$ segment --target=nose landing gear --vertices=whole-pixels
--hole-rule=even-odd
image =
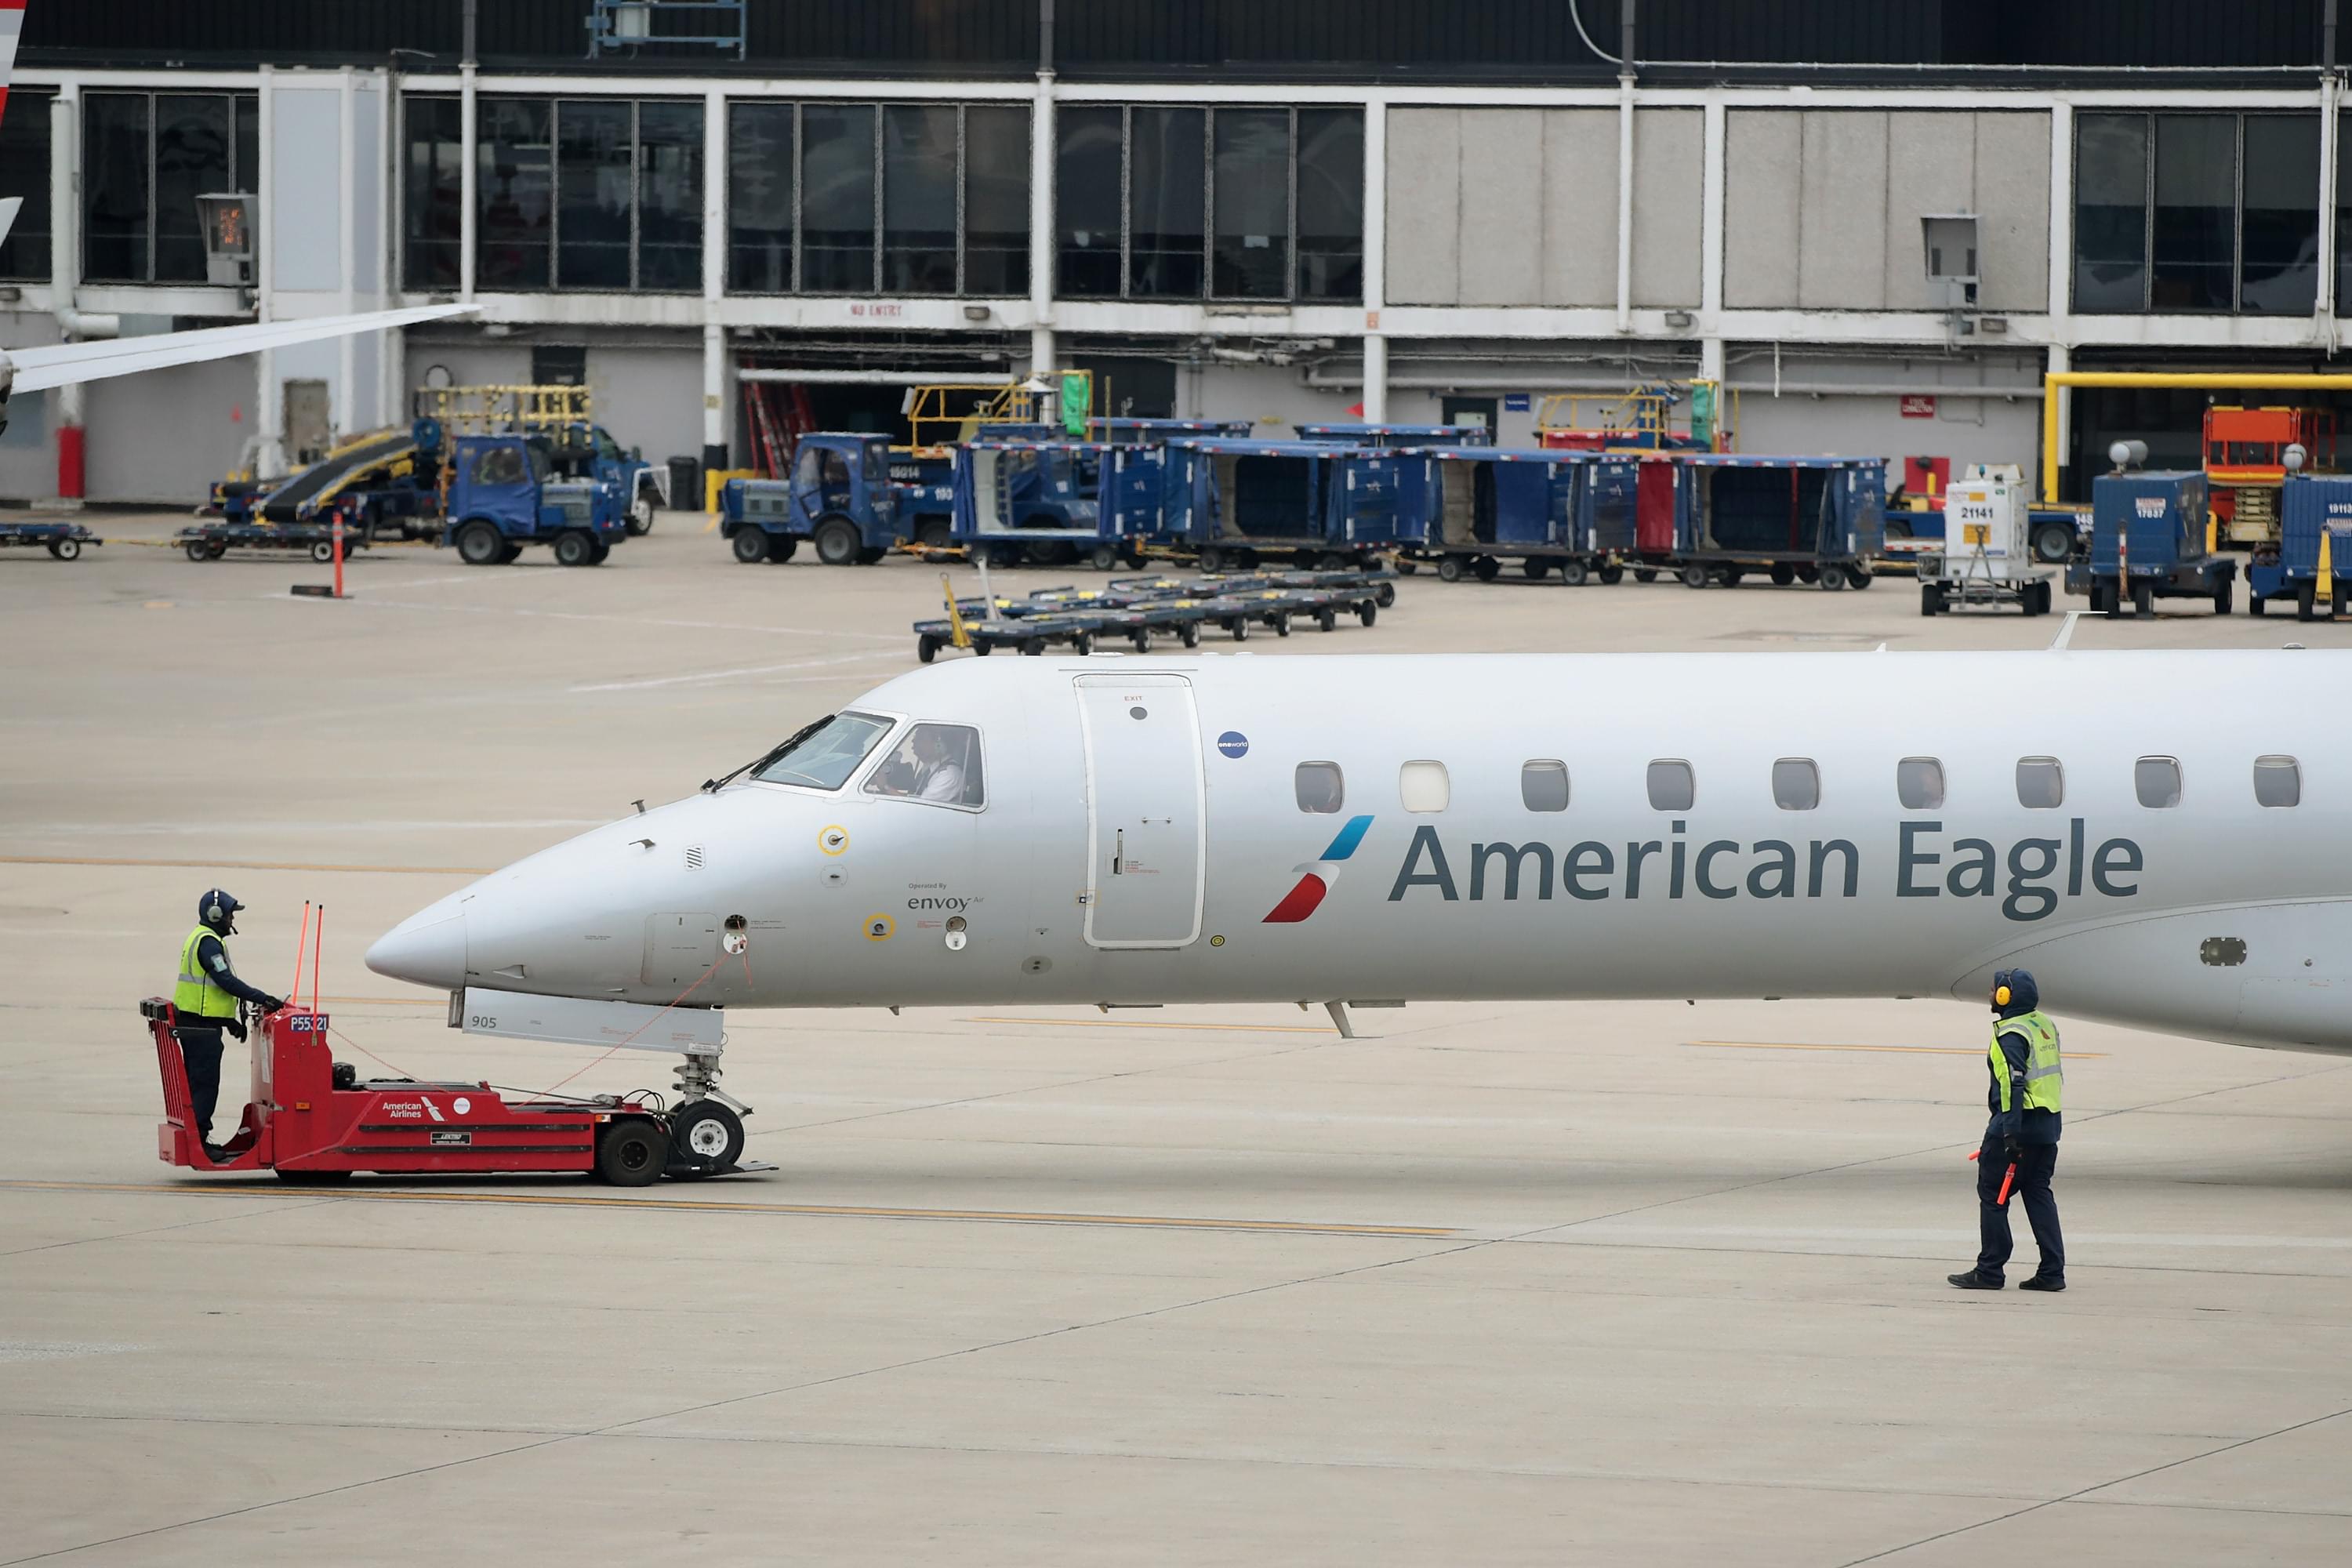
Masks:
[[[742,1121],[751,1109],[718,1087],[720,1071],[718,1050],[688,1050],[676,1072],[677,1108],[669,1113],[668,1175],[674,1178],[720,1174],[741,1169],[773,1168],[743,1165],[746,1137]]]

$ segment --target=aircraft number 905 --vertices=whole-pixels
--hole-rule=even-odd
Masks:
[[[499,1026],[497,1018],[493,1016],[477,1015],[469,1015],[467,1025],[468,1028],[495,1030]]]

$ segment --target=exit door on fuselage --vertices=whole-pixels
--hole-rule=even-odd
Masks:
[[[1090,945],[1107,948],[1170,948],[1185,946],[1199,938],[1204,877],[1205,805],[1202,754],[1192,688],[1184,677],[1166,674],[1082,675],[1074,680],[1086,745],[1089,822],[1085,934]]]

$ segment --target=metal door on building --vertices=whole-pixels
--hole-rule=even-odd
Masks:
[[[1105,948],[1171,948],[1188,945],[1200,935],[1205,866],[1204,775],[1192,691],[1184,677],[1166,674],[1079,676],[1075,683],[1085,738],[1089,821],[1085,935],[1090,945]]]
[[[283,447],[290,461],[297,463],[315,462],[325,454],[331,443],[331,411],[328,382],[316,379],[290,379],[283,382]]]

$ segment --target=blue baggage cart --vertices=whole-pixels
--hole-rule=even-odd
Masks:
[[[2330,618],[2344,613],[2352,585],[2352,476],[2290,474],[2283,486],[2281,538],[2275,557],[2266,560],[2259,553],[2247,568],[2249,610],[2259,616],[2270,599],[2293,599],[2299,620],[2314,620],[2321,613],[2323,587]]]
[[[1127,417],[1097,417],[1087,423],[1091,439],[1115,446],[1159,446],[1170,440],[1190,438],[1246,438],[1254,433],[1254,421]]]
[[[1780,586],[1801,581],[1827,589],[1870,586],[1872,561],[1884,552],[1885,475],[1883,459],[1837,457],[1776,457],[1726,454],[1677,454],[1669,459],[1675,470],[1675,543],[1671,562],[1686,586],[1735,585],[1749,572],[1762,572]]]
[[[1394,452],[1307,441],[1219,440],[1172,441],[1163,448],[1168,469],[1160,540],[1175,548],[1196,553],[1203,572],[1248,568],[1276,558],[1328,570],[1360,569],[1406,537],[1400,502],[1401,459]]]
[[[1525,576],[1541,580],[1557,568],[1565,583],[1574,586],[1595,575],[1612,584],[1622,576],[1622,557],[1634,546],[1638,464],[1631,458],[1554,449],[1450,447],[1402,451],[1401,458],[1423,468],[1418,485],[1409,480],[1403,489],[1409,507],[1417,495],[1423,500],[1416,541],[1402,551],[1405,560],[1433,559],[1440,579],[1450,582],[1468,574],[1491,582],[1506,560],[1518,560]]]
[[[994,567],[1087,562],[1104,571],[1142,563],[1141,543],[1122,526],[1120,509],[1088,492],[1089,469],[1097,477],[1119,450],[1096,443],[981,437],[957,447],[954,484],[954,541]]]

